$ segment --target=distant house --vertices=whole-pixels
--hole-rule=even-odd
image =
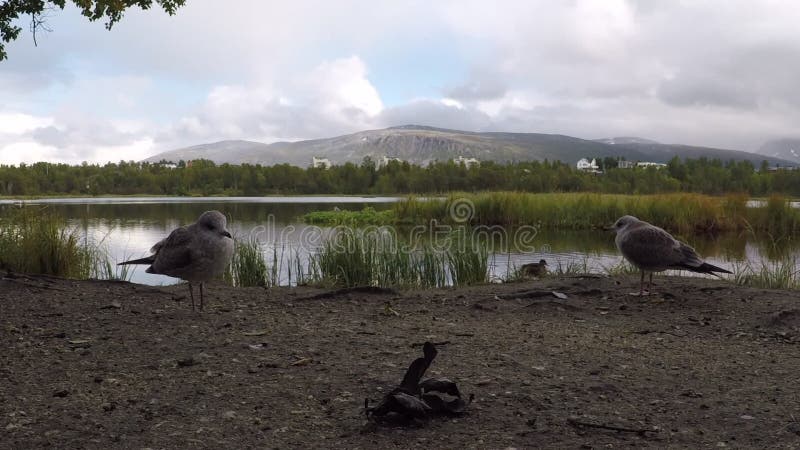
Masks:
[[[659,169],[667,167],[667,165],[662,163],[648,162],[637,162],[636,166],[639,167],[643,168],[654,167],[657,169]]]
[[[315,168],[319,168],[328,169],[332,167],[332,165],[331,161],[327,158],[319,158],[313,155],[312,160],[312,167]]]
[[[477,166],[480,165],[480,161],[474,157],[470,158],[465,158],[461,155],[457,158],[452,160],[457,164],[464,164],[466,168],[469,168],[473,166]]]
[[[617,168],[622,169],[631,169],[635,167],[636,167],[636,163],[632,161],[630,161],[619,159],[617,162]]]
[[[600,173],[599,167],[596,162],[596,159],[589,160],[585,158],[583,158],[578,161],[576,165],[577,169],[583,171],[596,173]]]
[[[389,166],[387,165],[391,162],[403,163],[403,160],[397,157],[392,157],[384,155],[378,162],[378,167],[382,167]]]
[[[159,166],[169,169],[174,169],[178,168],[178,165],[174,163],[170,162],[164,162],[162,163],[158,163]]]
[[[617,163],[618,163],[617,168],[621,169],[644,168],[653,167],[659,169],[667,167],[667,164],[652,162],[640,161],[636,162],[623,160],[618,160]]]

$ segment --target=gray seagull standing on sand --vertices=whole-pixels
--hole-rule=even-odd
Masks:
[[[218,211],[206,211],[193,224],[173,230],[168,237],[155,244],[151,249],[152,256],[123,262],[118,265],[135,264],[151,264],[146,270],[146,273],[161,274],[182,279],[188,282],[193,311],[195,309],[192,282],[200,282],[200,310],[203,310],[203,291],[204,283],[223,273],[230,262],[234,251],[234,242],[226,227],[226,217]]]
[[[644,281],[645,271],[650,272],[650,276],[648,284],[648,293],[651,288],[653,273],[669,269],[690,271],[718,276],[715,272],[728,273],[732,272],[704,262],[692,247],[676,239],[663,229],[631,216],[627,215],[618,219],[613,227],[616,234],[615,242],[618,249],[627,260],[641,271],[641,278],[639,295],[644,295]]]

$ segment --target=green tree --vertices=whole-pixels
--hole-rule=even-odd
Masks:
[[[18,38],[22,28],[13,23],[22,16],[31,16],[30,28],[33,35],[35,43],[37,30],[48,30],[46,20],[48,12],[57,8],[63,10],[67,4],[67,0],[4,0],[0,5],[0,61],[6,59],[5,43],[9,42]],[[183,6],[186,0],[69,0],[81,10],[82,15],[86,17],[92,22],[102,18],[106,18],[105,27],[110,30],[116,22],[120,21],[126,9],[135,6],[147,11],[155,2],[161,6],[168,14],[173,15],[179,7]]]

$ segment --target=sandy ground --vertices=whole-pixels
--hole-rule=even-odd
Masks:
[[[571,277],[467,288],[393,292],[329,291],[311,288],[242,289],[214,285],[208,290],[206,312],[191,312],[184,286],[157,288],[126,283],[9,276],[0,279],[0,448],[408,448],[800,448],[800,303],[796,292],[739,288],[725,281],[657,277],[656,295],[642,298],[627,295],[637,285],[637,278]],[[400,381],[409,362],[420,356],[423,341],[438,342],[439,354],[427,375],[449,377],[476,399],[461,418],[433,418],[421,427],[384,427],[368,424],[363,411],[365,397],[377,401]],[[564,301],[551,291],[567,294]]]

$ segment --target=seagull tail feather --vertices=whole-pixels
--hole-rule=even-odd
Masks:
[[[680,266],[684,269],[699,273],[709,274],[719,276],[716,272],[723,273],[731,274],[732,272],[714,265],[704,262],[700,266],[694,267],[687,265]]]

